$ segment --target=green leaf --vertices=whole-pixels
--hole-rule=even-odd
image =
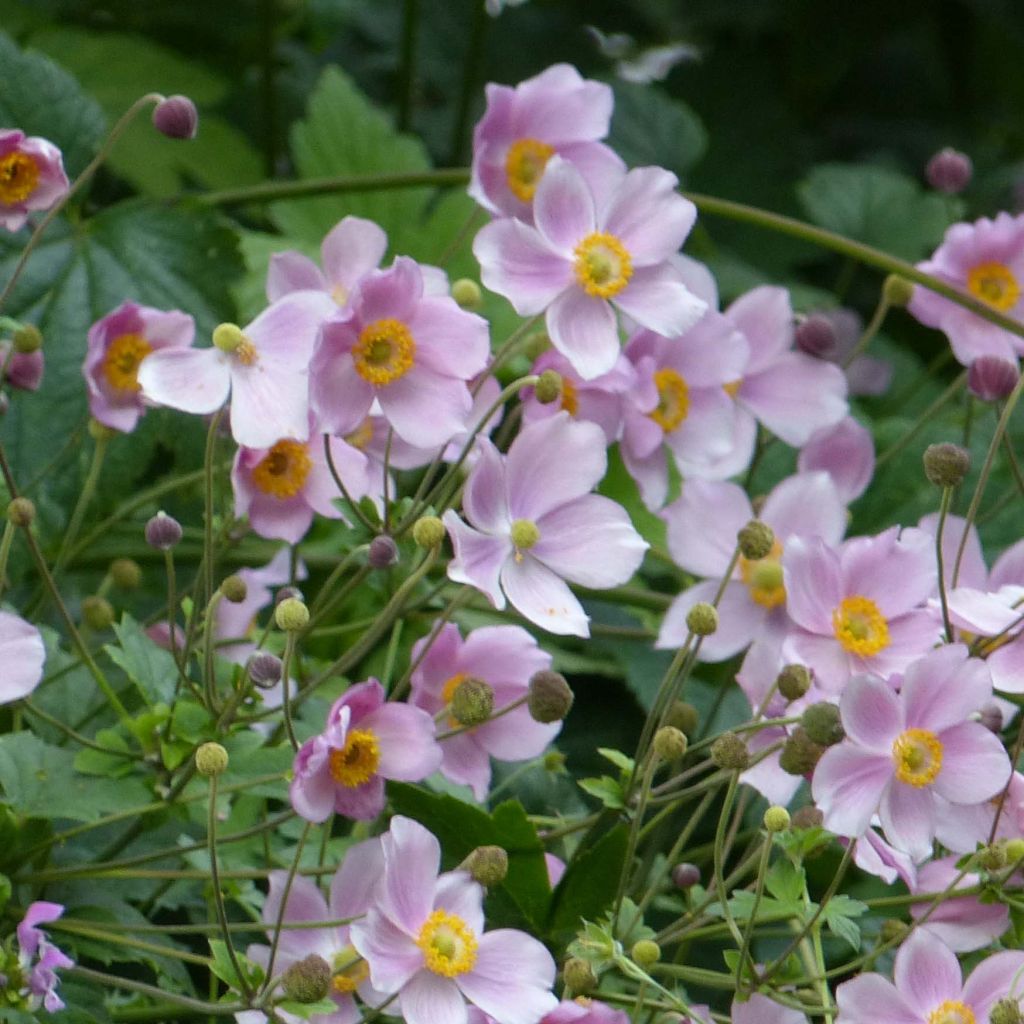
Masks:
[[[574,858],[553,894],[547,932],[557,940],[577,931],[582,920],[593,921],[606,911],[614,899],[626,854],[629,829],[621,822],[585,852]]]
[[[799,902],[805,893],[806,881],[806,874],[802,867],[796,867],[790,860],[780,860],[771,866],[765,877],[765,886],[768,892],[783,902]]]
[[[707,148],[707,133],[697,114],[683,102],[669,98],[661,89],[626,83],[615,83],[615,104],[609,143],[628,164],[635,166],[657,165],[672,171],[681,178],[700,160]]]
[[[909,260],[919,260],[940,242],[949,221],[944,197],[924,192],[916,182],[904,175],[882,167],[836,164],[823,164],[814,167],[797,188],[799,198],[806,214],[815,224]]]
[[[578,780],[578,785],[586,792],[601,801],[604,806],[613,809],[621,809],[625,807],[623,786],[620,781],[606,775],[599,778],[590,777]]]
[[[283,1000],[275,1005],[275,1010],[281,1010],[307,1020],[313,1016],[333,1014],[337,1013],[338,1005],[331,999],[324,999],[313,1003],[301,1003],[294,1000]]]
[[[240,991],[242,986],[238,974],[226,945],[222,940],[210,939],[209,943],[213,959],[210,969],[217,977],[231,988]],[[241,952],[236,949],[235,954],[241,971],[251,988],[257,988],[262,981],[264,976],[263,969],[245,957]]]
[[[756,908],[757,920],[762,922],[783,920],[802,917],[805,909],[803,903],[795,901],[785,902],[769,896],[762,896]],[[738,890],[733,893],[728,902],[728,906],[734,918],[739,921],[748,921],[755,911],[755,893],[744,890]],[[709,915],[717,917],[725,917],[720,903],[714,903],[706,909]]]
[[[172,655],[149,638],[138,622],[125,612],[120,623],[113,627],[121,646],[108,644],[103,648],[109,656],[139,689],[145,699],[150,702],[164,701],[169,703],[174,695],[177,678],[177,669]]]
[[[774,833],[772,837],[774,845],[785,851],[790,858],[797,862],[801,861],[814,851],[828,845],[832,838],[832,834],[820,826],[812,826],[804,829],[792,828],[780,833]]]
[[[860,928],[853,919],[867,913],[868,907],[865,903],[851,898],[842,893],[831,898],[823,907],[821,917],[826,923],[831,933],[849,944],[855,952],[859,952],[861,939]]]
[[[628,775],[632,774],[635,767],[635,760],[619,750],[603,747],[599,747],[596,752],[609,761]]]
[[[72,76],[43,55],[32,51],[21,51],[5,33],[0,32],[0,123],[6,127],[16,127],[27,135],[44,137],[59,147],[63,154],[65,168],[70,178],[76,176],[94,155],[106,130],[105,120],[98,104],[86,94]],[[19,235],[19,243],[24,244],[24,237]],[[6,274],[0,274],[0,279],[6,280]]]

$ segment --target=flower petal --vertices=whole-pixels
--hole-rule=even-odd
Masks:
[[[476,961],[472,970],[456,979],[460,988],[469,1000],[501,1024],[535,1024],[546,1013],[554,1009],[558,1001],[551,991],[555,977],[555,964],[549,952],[540,942],[525,933],[510,929],[498,929],[480,936]]]
[[[510,557],[501,569],[501,583],[508,600],[525,618],[550,632],[561,635],[589,636],[589,618],[567,585],[539,561],[527,554],[520,563]]]

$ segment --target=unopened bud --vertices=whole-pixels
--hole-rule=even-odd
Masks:
[[[462,278],[453,282],[451,288],[451,296],[462,309],[469,310],[479,309],[482,303],[482,292],[478,283],[468,278]]]
[[[908,305],[913,296],[914,286],[908,279],[896,274],[891,274],[886,277],[883,286],[883,297],[889,307],[898,308]]]
[[[970,453],[964,447],[948,442],[928,446],[923,457],[925,475],[930,482],[940,488],[952,488],[957,486],[963,481],[970,467]]]
[[[486,888],[490,888],[501,884],[506,878],[508,871],[508,853],[502,848],[495,845],[488,845],[475,848],[465,859],[459,867],[468,872],[475,881]]]
[[[989,1024],[1022,1024],[1024,1017],[1021,1012],[1018,1000],[1008,996],[996,1001],[989,1012]]]
[[[197,770],[202,774],[208,776],[220,775],[228,767],[229,759],[227,751],[221,744],[214,742],[205,742],[197,748],[195,754],[195,762]]]
[[[152,547],[158,550],[169,550],[179,543],[183,533],[182,528],[178,521],[161,510],[147,522],[145,528],[145,541]]]
[[[30,354],[39,350],[42,346],[43,338],[38,328],[33,324],[26,324],[21,325],[13,334],[13,345],[16,352],[22,354]]]
[[[42,381],[45,365],[43,353],[39,351],[24,354],[16,352],[12,354],[6,364],[4,373],[6,379],[12,387],[27,391],[34,391],[38,389]]]
[[[1006,847],[1004,840],[998,840],[977,851],[978,862],[985,870],[996,871],[1006,866],[1008,862]]]
[[[245,335],[237,324],[226,322],[220,324],[213,330],[212,339],[214,346],[227,353],[235,352],[246,340]]]
[[[778,805],[773,805],[766,810],[763,817],[763,823],[766,830],[771,833],[777,833],[782,832],[789,828],[791,823],[791,816],[786,808]]]
[[[563,969],[563,978],[567,992],[567,996],[585,995],[595,990],[598,983],[597,977],[590,963],[582,958],[572,957],[565,962]]]
[[[531,716],[535,721],[545,724],[563,720],[568,714],[573,704],[574,695],[565,678],[559,673],[548,670],[543,670],[534,674],[529,681],[527,705]]]
[[[473,677],[468,677],[456,686],[450,700],[450,714],[461,725],[470,727],[482,724],[490,718],[494,708],[494,692],[490,685],[483,680]]]
[[[743,771],[749,766],[749,752],[746,744],[741,737],[732,732],[725,732],[715,740],[710,749],[711,760],[718,768],[734,771]]]
[[[695,865],[691,863],[680,863],[673,867],[671,873],[671,878],[674,885],[681,890],[686,890],[700,883],[701,877],[699,868]]]
[[[936,190],[952,196],[961,192],[970,184],[973,173],[973,165],[971,159],[965,154],[950,147],[946,147],[934,154],[927,163],[925,170],[925,178],[929,185]]]
[[[754,519],[750,521],[738,531],[737,538],[740,552],[743,557],[752,561],[764,558],[771,553],[775,538],[772,529],[763,521]]]
[[[807,805],[800,808],[792,814],[791,824],[794,829],[808,829],[822,826],[823,822],[823,812],[812,805]]]
[[[714,606],[706,602],[698,602],[689,609],[686,618],[686,624],[689,631],[696,636],[706,636],[711,635],[718,629],[718,612]]]
[[[828,359],[836,355],[838,348],[838,339],[834,325],[828,318],[820,314],[811,314],[795,328],[795,341],[796,347],[811,356],[822,359]]]
[[[839,709],[835,704],[820,702],[810,706],[804,710],[800,723],[807,735],[814,743],[827,747],[840,742],[845,736]]]
[[[139,587],[142,580],[142,571],[137,562],[128,558],[117,558],[111,564],[108,571],[112,580],[117,587],[124,590],[133,590]]]
[[[562,394],[563,386],[562,376],[554,370],[548,369],[541,373],[535,388],[535,394],[538,402],[542,404],[550,404],[559,400]]]
[[[383,534],[374,537],[369,546],[367,558],[370,566],[376,569],[383,569],[394,565],[398,560],[398,546],[390,536]]]
[[[7,518],[14,526],[25,528],[29,527],[35,518],[36,510],[33,502],[29,498],[19,497],[12,500],[7,506]]]
[[[544,770],[554,774],[559,774],[565,771],[566,755],[556,750],[549,750],[543,755],[542,762]]]
[[[278,604],[275,610],[275,621],[278,628],[286,632],[296,632],[305,628],[309,621],[309,612],[307,607],[302,601],[295,598],[288,598]]]
[[[244,579],[240,575],[232,574],[225,578],[220,584],[219,589],[224,598],[231,603],[238,604],[245,600],[247,593],[247,585]]]
[[[825,748],[812,741],[805,731],[801,728],[797,728],[786,740],[780,753],[779,765],[786,773],[797,776],[804,776],[813,771],[824,752]]]
[[[281,979],[283,991],[287,999],[303,1004],[309,1004],[319,1002],[327,997],[331,988],[332,973],[331,966],[318,954],[310,954],[303,959],[292,963],[284,972]]]
[[[198,112],[192,100],[181,94],[164,98],[156,106],[153,112],[152,121],[157,130],[169,138],[184,140],[190,140],[196,136],[198,125]]]
[[[967,382],[968,388],[978,399],[985,401],[996,401],[1007,398],[1018,384],[1019,373],[1015,364],[1009,360],[996,356],[987,355],[978,357],[969,365]]]
[[[114,609],[108,600],[98,595],[91,595],[83,599],[81,607],[83,622],[91,629],[98,631],[107,630],[115,621],[116,617]]]
[[[414,542],[421,548],[430,550],[436,548],[443,542],[446,532],[443,522],[437,516],[423,516],[413,524],[412,534]]]
[[[672,726],[661,726],[654,735],[653,748],[656,755],[663,761],[675,761],[682,757],[686,752],[688,745],[687,737],[682,731]]]
[[[664,719],[666,725],[674,726],[688,736],[694,735],[699,723],[699,711],[693,704],[679,700],[675,700],[667,712]]]
[[[777,688],[780,694],[788,701],[796,700],[804,696],[809,690],[811,683],[811,678],[809,670],[801,664],[789,664],[782,669],[777,678]]]
[[[883,943],[899,943],[905,937],[909,930],[908,925],[904,922],[898,919],[891,918],[883,921],[880,928],[879,936]]]
[[[1019,838],[1010,839],[1005,842],[1005,849],[1006,861],[1008,865],[1015,864],[1024,857],[1024,838]]]
[[[661,956],[661,950],[658,944],[650,939],[641,939],[634,943],[631,949],[631,958],[635,963],[644,968],[651,967],[659,961]]]
[[[269,652],[261,651],[252,655],[248,661],[247,670],[249,676],[255,685],[261,688],[271,688],[281,681],[283,668],[281,659]]]

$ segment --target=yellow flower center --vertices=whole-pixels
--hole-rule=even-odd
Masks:
[[[347,788],[354,788],[364,784],[372,778],[376,772],[380,762],[380,751],[376,735],[370,730],[357,730],[349,731],[343,748],[331,750],[329,757],[329,772],[336,783]]]
[[[633,273],[631,257],[622,242],[616,236],[602,232],[594,232],[582,240],[574,249],[576,277],[580,285],[589,295],[607,299],[614,297],[626,287]]]
[[[739,562],[741,578],[748,588],[751,599],[757,604],[770,609],[785,603],[786,593],[783,582],[783,573],[781,562],[783,551],[781,543],[776,539],[773,543],[771,551],[763,559],[749,560],[741,556]]]
[[[723,391],[731,398],[735,399],[743,383],[742,378],[740,378],[722,385]]]
[[[102,363],[102,371],[109,385],[116,390],[133,392],[141,389],[138,380],[138,371],[142,360],[154,350],[142,335],[135,333],[127,333],[114,338],[109,345]]]
[[[404,323],[396,319],[387,318],[372,322],[362,330],[352,351],[356,370],[368,382],[377,386],[387,385],[401,378],[413,366],[416,347],[412,334]]]
[[[471,970],[475,964],[478,942],[471,928],[458,916],[439,909],[434,911],[428,918],[421,929],[416,941],[424,955],[425,966],[434,973],[450,978],[458,976]]]
[[[685,420],[689,411],[689,390],[685,379],[675,370],[668,368],[661,368],[654,373],[654,381],[658,394],[658,403],[655,409],[648,414],[665,432],[669,433],[679,427]]]
[[[466,681],[469,677],[466,673],[458,673],[447,679],[442,688],[441,697],[445,706],[450,706],[455,692],[462,683]],[[447,724],[450,729],[459,728],[461,724],[450,714],[447,719]]]
[[[344,436],[345,442],[359,450],[363,451],[373,438],[373,426],[369,416],[363,420],[361,424],[350,433]]]
[[[331,986],[334,991],[341,994],[352,994],[369,976],[369,968],[367,962],[363,960],[352,946],[348,946],[333,957],[333,972],[331,982]]]
[[[897,779],[916,788],[926,787],[934,781],[942,766],[943,748],[937,736],[928,730],[913,728],[905,731],[897,737],[892,746],[892,757],[895,767]],[[950,1017],[942,1017],[943,1022],[947,1020],[952,1024],[958,1018]]]
[[[28,198],[37,187],[39,176],[39,166],[30,155],[13,151],[0,159],[0,203],[11,205],[21,202]]]
[[[928,1015],[926,1024],[975,1024],[976,1018],[970,1007],[957,1000],[946,1000]]]
[[[514,556],[516,562],[520,564],[523,560],[522,552],[533,547],[540,540],[540,530],[533,521],[525,519],[517,519],[511,524],[510,537],[516,550]]]
[[[574,418],[578,415],[579,403],[578,391],[575,384],[567,378],[563,376],[561,380],[561,408]]]
[[[845,650],[862,657],[874,656],[890,644],[888,626],[886,620],[873,600],[859,595],[854,595],[843,599],[838,607],[833,610],[832,619],[834,634]]]
[[[553,147],[536,139],[523,138],[510,145],[505,162],[506,180],[509,188],[515,196],[524,202],[531,202],[547,163],[555,151]]]
[[[997,262],[987,262],[974,267],[968,272],[967,285],[970,293],[996,310],[1005,312],[1015,306],[1021,295],[1020,286],[1010,269],[1004,264]]]
[[[253,365],[258,359],[258,352],[255,345],[242,331],[237,325],[229,322],[218,325],[213,332],[212,339],[215,346],[226,353],[232,355],[245,366]]]
[[[306,444],[291,440],[281,440],[276,443],[252,471],[253,481],[260,490],[281,500],[292,498],[302,490],[312,467],[312,462]]]

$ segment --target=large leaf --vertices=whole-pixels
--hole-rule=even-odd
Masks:
[[[615,83],[615,107],[609,143],[632,166],[657,165],[669,169],[682,178],[702,157],[707,147],[707,133],[698,116],[682,102],[671,99],[660,89],[627,83]]]
[[[612,905],[625,859],[628,839],[628,827],[621,822],[598,841],[594,846],[575,858],[558,885],[552,897],[548,932],[555,938],[564,938],[580,929],[582,920],[595,921]]]

